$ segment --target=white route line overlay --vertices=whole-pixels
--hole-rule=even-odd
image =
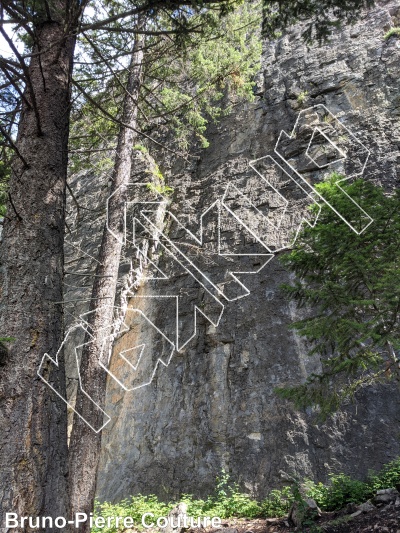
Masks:
[[[278,149],[278,146],[283,136],[293,140],[296,136],[296,130],[300,120],[303,115],[312,110],[321,109],[339,126],[345,130],[347,134],[351,136],[355,142],[367,152],[367,155],[360,171],[345,177],[341,180],[336,181],[336,185],[341,192],[364,214],[369,221],[360,231],[357,231],[345,217],[340,213],[312,186],[313,192],[319,199],[329,206],[331,210],[335,212],[340,219],[344,222],[359,236],[369,225],[373,223],[373,219],[368,214],[357,202],[349,196],[339,184],[343,182],[363,174],[370,156],[371,152],[352,132],[352,131],[339,121],[340,120],[321,103],[301,111],[298,116],[290,136],[282,129],[275,146],[274,151],[297,176],[310,188],[310,185],[296,169],[295,169]],[[343,159],[347,159],[347,155],[342,151],[316,126],[313,131],[306,153],[307,157],[316,164],[319,168],[325,168],[337,161],[331,162],[321,167],[314,160],[308,153],[313,139],[316,132],[321,133],[333,146],[337,150],[345,156]],[[253,165],[257,161],[264,158],[260,158],[253,161]],[[308,193],[307,193],[314,202],[316,200]],[[299,232],[297,230],[296,237]]]
[[[291,245],[294,243],[304,222],[314,228],[321,210],[321,205],[315,200],[315,196],[327,205],[357,234],[361,234],[374,220],[340,187],[339,183],[364,173],[370,152],[347,127],[342,124],[324,105],[320,104],[300,112],[290,136],[283,129],[273,150],[305,185],[303,188],[275,159],[268,155],[249,162],[249,166],[280,196],[284,203],[284,210],[277,225],[273,223],[265,217],[249,199],[245,197],[248,204],[266,219],[266,223],[279,230],[290,202],[281,195],[278,189],[256,169],[255,164],[259,161],[268,159],[295,182],[319,209],[313,224],[305,218],[301,219]],[[283,136],[294,138],[302,114],[320,107],[335,120],[368,154],[360,172],[344,178],[337,183],[338,188],[354,203],[369,220],[368,224],[359,232],[305,180],[279,151],[278,146]],[[211,320],[196,304],[194,308],[194,323],[193,334],[184,344],[180,346],[178,325],[179,309],[179,295],[138,296],[133,292],[128,291],[128,296],[136,298],[176,298],[176,343],[166,336],[140,309],[129,306],[126,311],[135,311],[154,328],[165,340],[171,348],[167,360],[157,359],[150,379],[145,383],[129,388],[108,369],[111,356],[111,343],[106,365],[99,356],[98,364],[126,391],[133,391],[148,385],[152,382],[160,363],[166,368],[170,364],[174,351],[180,351],[196,336],[198,311],[214,326],[218,327],[225,308],[220,298],[231,302],[250,294],[249,290],[234,274],[257,274],[268,264],[278,251],[285,249],[289,245],[273,250],[225,204],[229,188],[234,188],[239,195],[244,196],[233,182],[229,182],[222,197],[211,204],[200,216],[200,238],[195,235],[182,225],[172,213],[165,211],[194,241],[203,247],[203,219],[213,207],[217,207],[218,215],[218,256],[264,256],[268,259],[255,271],[229,271],[231,278],[245,290],[244,294],[229,300],[220,287],[214,284],[209,277],[196,266],[177,245],[166,236],[148,216],[152,212],[144,209],[140,213],[142,220],[134,217],[133,224],[146,222],[145,230],[152,230],[168,244],[169,248],[159,241],[159,243],[179,265],[205,289],[222,307],[221,311],[216,321]],[[222,253],[220,237],[221,232],[220,217],[221,208],[223,208],[242,225],[267,252],[259,254],[236,254]],[[46,353],[43,357],[37,374],[68,406],[78,416],[97,434],[111,421],[110,417],[86,392],[82,387],[78,353],[78,349],[89,343],[85,342],[74,347],[80,389],[103,415],[103,424],[98,428],[94,428],[75,408],[68,400],[61,395],[42,374],[49,362],[59,368],[59,354],[70,335],[80,327],[90,339],[96,338],[89,331],[88,322],[84,319],[90,312],[79,315],[80,322],[69,328],[59,349],[54,358]],[[314,127],[305,155],[320,168],[324,168],[348,156],[318,127]],[[321,167],[309,153],[316,132],[322,134],[333,147],[342,157]],[[136,372],[145,350],[146,342],[124,350],[118,354],[130,368]],[[124,232],[122,244],[129,242],[134,246],[137,254],[144,254],[135,241],[135,232],[133,227],[133,240],[127,239],[127,207],[139,202],[127,202],[124,207]],[[136,349],[141,349],[135,366],[125,357],[126,353]],[[148,277],[143,279],[169,279],[149,258],[148,262],[160,272],[161,277]],[[107,200],[107,230],[121,242],[118,236],[108,226],[108,213],[109,201],[116,191]],[[141,203],[159,207],[164,202],[140,202]],[[119,332],[128,332],[129,328],[124,321]],[[218,293],[219,299],[206,287],[207,283]],[[112,331],[113,323],[104,330]],[[107,340],[114,341],[114,336],[109,336]],[[311,187],[312,193],[306,190]]]

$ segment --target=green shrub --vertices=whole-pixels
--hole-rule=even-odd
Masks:
[[[349,503],[361,503],[374,496],[377,490],[400,486],[400,457],[384,466],[379,473],[370,472],[365,482],[361,481],[355,480],[343,474],[334,474],[330,476],[330,482],[326,485],[309,481],[305,482],[307,495],[315,500],[321,509],[325,511],[330,511],[339,510]]]
[[[217,479],[215,492],[206,499],[197,499],[188,494],[183,494],[179,501],[188,504],[188,515],[195,518],[207,516],[225,519],[233,517],[240,518],[258,518],[279,517],[287,515],[293,502],[306,497],[313,498],[323,511],[333,511],[341,509],[349,503],[361,503],[372,497],[380,489],[400,486],[400,457],[384,466],[379,473],[370,472],[366,481],[355,480],[344,474],[332,474],[328,484],[308,480],[271,491],[266,499],[260,502],[240,491],[237,483],[232,483],[228,474],[224,470]],[[176,503],[163,503],[154,495],[147,496],[139,495],[115,504],[96,502],[95,514],[104,518],[120,516],[133,518],[136,529],[143,529],[141,525],[141,518],[144,513],[153,513],[155,522],[160,516],[167,516]],[[91,533],[118,533],[122,531],[122,527],[118,530],[113,526],[109,528],[93,528]]]
[[[272,517],[283,516],[287,514],[294,500],[294,495],[291,486],[286,486],[281,490],[275,489],[270,492],[268,496],[261,504],[261,515],[264,517]]]
[[[156,194],[163,196],[169,196],[174,193],[174,188],[168,186],[168,185],[149,183],[147,183],[146,186],[148,190]]]
[[[308,486],[307,495],[315,500],[320,508],[325,511],[331,511],[341,509],[349,503],[361,503],[368,499],[370,491],[367,483],[352,479],[344,474],[330,475],[330,482],[327,486],[321,483],[315,484],[308,481]]]
[[[136,150],[147,154],[148,152],[148,150],[144,145],[140,144],[136,144],[133,146],[133,150]]]
[[[109,517],[132,517],[137,528],[142,529],[141,525],[142,515],[146,513],[153,513],[155,522],[160,516],[167,516],[173,506],[172,504],[166,504],[162,502],[154,495],[147,496],[137,495],[129,499],[125,499],[117,504],[113,504],[106,502],[102,503],[96,502],[95,507],[95,516],[100,516],[106,519]],[[106,527],[102,528],[92,528],[92,533],[117,533],[123,530],[122,524],[118,529],[113,524],[110,528]]]
[[[375,493],[377,490],[385,488],[390,488],[394,487],[400,489],[400,457],[384,466],[379,473],[370,473],[368,477],[368,484],[371,493]]]
[[[186,495],[180,500],[185,502],[188,506],[188,514],[195,517],[200,516],[216,516],[221,518],[238,517],[256,518],[263,515],[261,505],[247,494],[240,492],[238,484],[231,482],[229,475],[223,470],[221,474],[217,479],[215,493],[207,498],[207,500],[196,500],[190,495]]]

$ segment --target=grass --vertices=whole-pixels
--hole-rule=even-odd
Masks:
[[[169,196],[173,194],[174,190],[174,188],[167,186],[169,185],[159,184],[155,184],[150,182],[146,184],[147,189],[152,192],[159,195],[164,196]]]
[[[300,497],[313,498],[323,511],[333,511],[341,509],[349,503],[361,503],[372,497],[380,489],[400,486],[400,457],[384,466],[379,473],[370,472],[365,481],[356,480],[342,473],[330,476],[329,484],[316,483],[309,480],[279,489],[272,490],[266,499],[259,501],[240,491],[237,483],[232,483],[227,473],[223,472],[217,479],[214,493],[205,499],[197,499],[188,494],[183,494],[179,501],[188,504],[188,515],[195,518],[207,516],[225,519],[234,517],[251,519],[286,516],[293,502]],[[156,521],[159,517],[167,515],[177,502],[163,503],[154,495],[147,496],[136,495],[117,504],[103,503],[96,503],[96,515],[106,518],[110,516],[133,517],[136,529],[141,529],[141,518],[144,513],[153,513],[152,521]],[[93,528],[91,533],[117,533],[123,529],[109,528]]]
[[[136,144],[133,146],[133,150],[135,150],[139,151],[143,153],[148,153],[148,150],[144,145],[140,144]]]
[[[149,162],[149,167],[146,171],[146,173],[150,174],[155,181],[148,182],[146,185],[148,190],[155,194],[167,197],[173,194],[174,190],[173,188],[165,184],[165,180],[160,168],[156,162],[151,158]],[[144,154],[149,155],[148,149],[143,145],[139,144],[135,144],[132,149],[138,151]]]
[[[308,96],[308,91],[302,91],[297,97],[297,102],[301,105],[303,104]]]

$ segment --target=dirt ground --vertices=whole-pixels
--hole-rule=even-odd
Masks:
[[[350,516],[349,511],[342,511],[334,513],[322,513],[321,517],[315,521],[314,525],[310,527],[304,527],[297,529],[289,524],[285,519],[266,519],[249,520],[241,519],[226,521],[222,522],[222,527],[218,532],[226,533],[319,533],[400,533],[400,507],[390,504],[359,515],[354,517]]]

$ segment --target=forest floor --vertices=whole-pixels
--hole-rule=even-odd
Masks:
[[[243,519],[227,520],[223,521],[223,528],[218,530],[222,533],[290,533],[295,532],[310,533],[400,533],[400,507],[390,504],[365,513],[362,513],[357,516],[351,517],[352,511],[346,510],[331,513],[325,512],[311,526],[303,527],[297,529],[289,524],[286,519],[266,519],[249,520]]]

